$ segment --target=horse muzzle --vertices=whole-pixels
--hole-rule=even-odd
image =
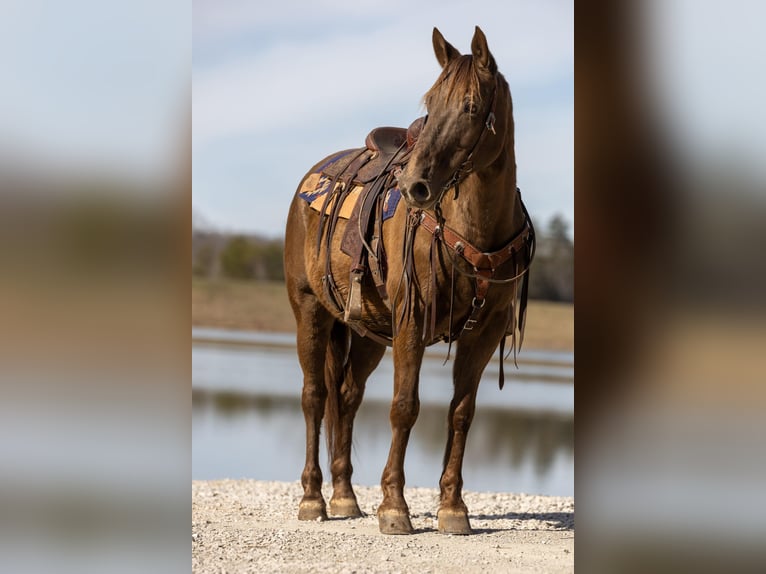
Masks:
[[[400,190],[408,205],[421,209],[426,209],[432,206],[438,199],[438,194],[434,193],[432,187],[428,181],[420,179],[409,182],[406,179],[400,178],[399,183]]]

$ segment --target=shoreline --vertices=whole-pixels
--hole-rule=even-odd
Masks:
[[[360,507],[366,516],[356,519],[330,519],[323,522],[297,521],[297,508],[303,491],[299,482],[272,482],[252,480],[217,480],[213,481],[192,481],[192,569],[194,573],[223,572],[283,572],[288,573],[341,572],[445,572],[468,573],[492,571],[513,572],[572,572],[574,557],[574,498],[506,493],[464,491],[474,535],[468,536],[442,535],[436,529],[436,512],[438,505],[438,490],[430,488],[404,488],[416,534],[408,536],[387,536],[379,533],[375,512],[382,497],[380,487],[354,486]],[[323,491],[328,501],[331,493],[330,484],[324,483]]]
[[[202,326],[192,326],[191,338],[192,344],[233,346],[247,348],[267,348],[296,350],[296,331],[283,332],[265,331]],[[555,349],[535,348],[526,348],[518,351],[517,363],[527,365],[573,368],[575,352]],[[447,343],[438,342],[426,348],[424,356],[444,360],[447,355]],[[498,363],[500,357],[494,353],[489,363]],[[388,347],[385,352],[390,354],[392,348]],[[513,361],[512,357],[507,357],[505,361]]]
[[[288,300],[285,283],[274,281],[219,279],[204,279],[192,277],[192,327],[215,327],[223,329],[263,331],[282,333],[295,332],[295,320]],[[524,348],[574,352],[574,304],[531,299],[528,308]]]

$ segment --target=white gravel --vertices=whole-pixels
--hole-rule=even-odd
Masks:
[[[409,536],[388,536],[380,534],[375,512],[382,495],[379,487],[354,486],[360,507],[368,516],[356,519],[331,519],[323,522],[303,522],[297,520],[298,504],[303,491],[299,483],[269,482],[249,480],[192,481],[192,568],[194,573],[277,572],[302,573],[429,573],[519,572],[554,573],[573,571],[574,551],[574,498],[501,493],[463,492],[475,533],[470,536],[441,535],[436,531],[437,489],[406,488],[405,492],[416,533]],[[331,490],[327,484],[323,491],[328,502]]]

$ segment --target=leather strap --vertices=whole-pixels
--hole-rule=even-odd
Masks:
[[[448,340],[451,345],[452,338],[458,338],[462,332],[472,330],[478,321],[481,311],[484,306],[491,282],[513,282],[513,306],[517,305],[518,281],[522,282],[519,325],[522,342],[527,302],[528,275],[529,267],[534,251],[534,231],[526,209],[522,204],[526,218],[523,229],[502,248],[493,252],[483,252],[445,224],[440,224],[436,216],[429,212],[420,212],[418,218],[421,225],[433,235],[432,246],[438,240],[442,241],[452,250],[459,255],[473,267],[474,273],[470,274],[475,280],[475,295],[470,313],[461,330],[457,334],[449,333]],[[513,264],[513,276],[505,279],[495,279],[495,270],[510,260]],[[516,333],[515,314],[512,307],[509,322],[513,339],[514,361],[516,356]],[[505,342],[504,337],[501,344],[501,355],[500,388],[504,383],[504,375],[502,367],[502,352]],[[526,265],[525,270],[518,272],[519,265]],[[454,298],[454,273],[455,269],[453,265],[453,285],[452,289]],[[523,252],[525,259],[520,259]]]
[[[472,265],[476,273],[488,279],[492,278],[496,269],[514,257],[514,253],[519,253],[526,244],[531,232],[529,225],[525,222],[524,228],[502,248],[490,253],[483,252],[468,241],[448,226],[440,226],[434,215],[429,212],[422,212],[420,224],[432,234],[440,234],[444,243],[451,249]],[[480,279],[476,280],[487,284],[487,289],[489,283]]]

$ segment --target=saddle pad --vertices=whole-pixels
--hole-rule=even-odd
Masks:
[[[337,196],[329,194],[330,188],[333,178],[319,171],[306,176],[298,192],[299,197],[308,202],[311,208],[319,212],[329,213]],[[349,219],[360,196],[364,186],[355,184],[340,207],[339,216],[344,219]],[[391,218],[395,212],[401,196],[399,188],[395,187],[388,190],[384,199],[383,220]],[[329,204],[324,208],[328,198],[331,198]]]
[[[311,208],[319,212],[330,213],[337,196],[328,193],[333,178],[319,173],[314,173],[309,176],[301,187],[300,197],[308,202]],[[340,207],[339,213],[339,217],[345,219],[349,219],[353,210],[354,206],[359,198],[363,189],[362,185],[354,185]],[[336,188],[343,186],[339,183]]]

